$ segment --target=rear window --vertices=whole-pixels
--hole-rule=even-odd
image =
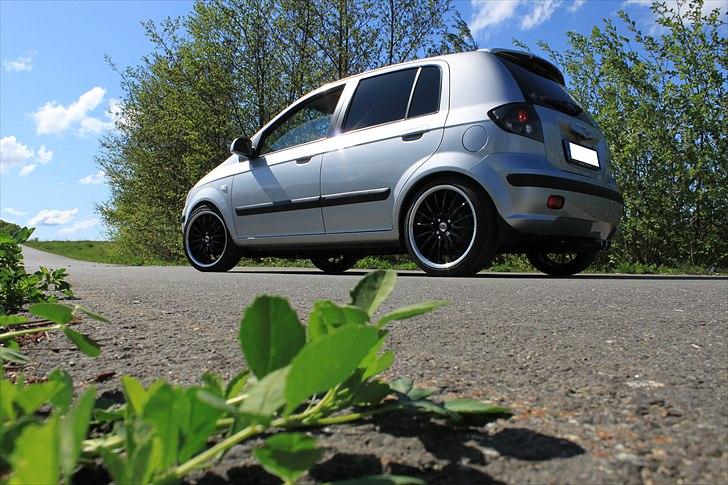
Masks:
[[[499,59],[508,69],[513,76],[527,102],[543,106],[560,111],[595,126],[597,125],[593,119],[568,92],[563,85],[533,72],[506,59],[498,57]]]
[[[425,66],[420,71],[410,105],[408,117],[414,117],[438,112],[440,100],[440,87],[441,77],[440,68],[435,66]]]
[[[417,69],[413,68],[375,76],[361,80],[356,89],[342,131],[348,131],[367,127],[398,120],[405,118],[408,103]]]

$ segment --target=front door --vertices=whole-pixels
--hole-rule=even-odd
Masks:
[[[320,173],[325,140],[329,133],[332,116],[341,93],[340,88],[306,100],[294,107],[263,134],[257,148],[260,156],[243,162],[242,171],[233,177],[232,197],[237,235],[242,239],[264,237],[322,234],[324,230],[320,201]]]

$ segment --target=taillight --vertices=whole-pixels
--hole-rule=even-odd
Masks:
[[[543,134],[540,120],[533,106],[525,103],[511,103],[489,110],[488,115],[499,127],[508,132],[526,137],[543,143]]]

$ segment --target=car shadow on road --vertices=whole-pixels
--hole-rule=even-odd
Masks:
[[[537,273],[486,273],[479,273],[473,277],[460,279],[526,279],[543,280],[547,279],[558,280],[572,279],[577,280],[620,280],[624,281],[639,280],[689,281],[693,280],[712,281],[728,281],[728,276],[680,275],[623,274],[580,274],[573,276],[558,277]],[[242,268],[229,271],[234,274],[263,274],[328,276],[324,273],[314,269],[290,268]],[[404,272],[398,270],[397,275],[404,278],[415,277],[423,277],[428,276],[423,272],[413,270]],[[364,270],[350,270],[337,276],[362,277],[370,271]]]

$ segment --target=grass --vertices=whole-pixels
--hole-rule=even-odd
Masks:
[[[186,265],[188,261],[145,260],[131,256],[118,250],[113,241],[47,241],[29,240],[25,244],[30,247],[75,259],[86,261],[127,265]],[[586,271],[590,273],[655,274],[669,275],[690,274],[700,275],[725,274],[725,271],[713,271],[709,269],[691,265],[671,266],[661,266],[637,263],[620,263],[613,266],[597,265]],[[395,255],[391,256],[368,256],[361,259],[355,267],[361,269],[378,269],[411,270],[417,269],[416,265],[407,255]],[[314,268],[308,259],[288,259],[268,257],[264,258],[243,258],[239,266],[256,267],[289,267]],[[497,257],[489,270],[493,272],[535,272],[524,256],[504,254]]]

